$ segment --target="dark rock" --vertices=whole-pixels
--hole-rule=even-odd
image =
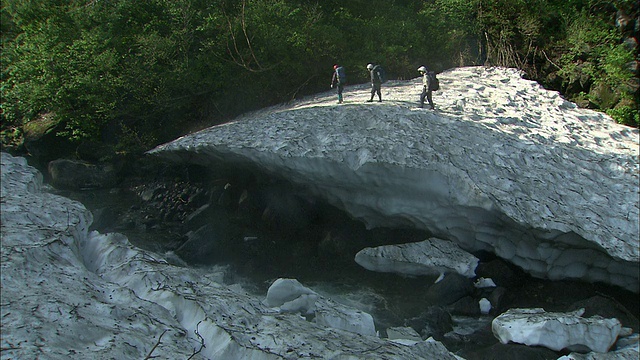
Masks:
[[[638,318],[625,307],[613,298],[601,295],[597,295],[586,299],[578,301],[570,305],[568,311],[573,311],[582,308],[586,309],[582,317],[589,317],[597,315],[607,318],[616,318],[621,322],[622,326],[632,328],[634,332],[638,332],[640,322]]]
[[[452,314],[458,315],[469,316],[480,316],[481,314],[479,306],[478,300],[470,296],[466,296],[461,299],[457,301],[450,307]]]
[[[206,191],[204,189],[198,188],[194,188],[190,193],[187,200],[189,206],[194,207],[198,207],[207,204],[207,200],[208,200]]]
[[[507,289],[503,287],[495,287],[491,293],[488,298],[492,305],[491,314],[497,314],[501,313],[506,310],[507,310],[504,306],[505,301],[507,293]]]
[[[204,264],[211,264],[224,258],[226,256],[224,247],[228,240],[228,235],[225,229],[212,225],[205,225],[198,229],[187,233],[187,241],[174,251],[176,254],[187,263]]]
[[[363,225],[356,223],[346,223],[332,225],[326,232],[318,245],[318,252],[320,257],[328,261],[335,261],[352,262],[357,252],[368,245],[367,231]]]
[[[146,227],[151,228],[152,228],[160,223],[159,222],[158,219],[155,218],[150,216],[148,216],[142,219],[142,222]]]
[[[80,160],[91,162],[96,162],[110,160],[114,158],[116,154],[114,148],[102,142],[92,141],[83,141],[76,149],[76,154]]]
[[[425,339],[429,337],[432,337],[437,340],[442,340],[445,334],[453,330],[453,322],[451,316],[444,308],[437,306],[431,306],[419,316],[405,321],[405,326],[409,326],[418,332]]]
[[[620,99],[619,95],[615,93],[613,89],[609,85],[605,83],[597,83],[592,85],[589,92],[589,98],[600,108],[610,108],[614,106]]]
[[[508,288],[520,285],[525,275],[522,271],[508,264],[503,259],[497,259],[487,262],[481,262],[476,269],[476,273],[477,277],[491,278],[497,286],[502,286]]]
[[[616,26],[618,27],[620,31],[633,33],[634,29],[635,21],[632,16],[628,15],[626,12],[621,9],[618,9],[616,13],[616,17],[615,22]]]
[[[92,210],[93,220],[91,225],[90,230],[104,229],[108,229],[112,228],[117,224],[118,220],[118,214],[114,209],[109,207],[101,208]]]
[[[60,159],[49,162],[48,171],[51,178],[51,183],[56,187],[75,190],[107,188],[115,186],[118,182],[119,178],[116,170],[113,166],[108,164],[102,165],[97,165],[85,162],[66,159]]]
[[[439,282],[432,285],[428,290],[426,296],[429,303],[441,305],[446,305],[451,304],[464,297],[473,293],[474,287],[471,279],[455,273],[449,273]]]
[[[311,221],[309,211],[309,205],[299,196],[292,192],[292,188],[286,188],[282,185],[278,185],[268,187],[263,194],[265,206],[262,215],[262,219],[268,228],[275,231],[288,232],[298,231],[309,227]]]
[[[477,350],[484,349],[500,342],[498,340],[494,335],[491,328],[491,321],[487,321],[485,325],[477,328],[471,333],[467,333],[464,329],[462,332],[455,330],[445,334],[445,337],[442,341],[449,350],[456,353],[464,358],[463,354],[470,353]],[[473,317],[473,319],[478,319],[477,317]]]
[[[523,345],[513,344],[503,344],[497,343],[487,348],[467,353],[465,352],[458,354],[467,360],[546,360],[557,360],[561,355],[551,350],[541,347],[531,347]]]
[[[194,211],[187,215],[183,224],[186,229],[196,229],[208,223],[211,219],[214,213],[210,207],[209,203],[201,206]]]
[[[114,231],[122,231],[131,230],[136,228],[136,223],[134,220],[130,219],[123,219],[119,221],[118,222],[113,228]]]
[[[51,112],[40,116],[36,119],[29,122],[23,126],[24,136],[24,140],[23,144],[25,149],[30,155],[33,160],[37,163],[37,167],[44,166],[49,162],[57,158],[62,157],[73,152],[74,146],[63,137],[57,135],[65,126],[59,123]]]

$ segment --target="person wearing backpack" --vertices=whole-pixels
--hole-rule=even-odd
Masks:
[[[380,65],[376,65],[369,63],[366,68],[370,71],[371,77],[371,85],[372,83],[371,98],[366,102],[372,102],[375,94],[377,93],[378,97],[378,102],[382,102],[381,91],[381,85],[384,81],[383,69]]]
[[[331,88],[337,87],[338,103],[343,103],[343,90],[346,83],[346,73],[345,68],[336,64],[333,68],[334,70],[331,83]]]
[[[422,75],[423,79],[423,89],[420,98],[420,108],[423,108],[425,99],[426,98],[429,104],[431,109],[435,109],[432,98],[432,92],[434,87],[433,78],[435,74],[432,75],[433,72],[430,72],[426,66],[421,66],[416,70]]]

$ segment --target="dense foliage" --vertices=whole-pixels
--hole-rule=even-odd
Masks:
[[[4,0],[2,11],[2,141],[4,146],[20,141],[31,132],[54,131],[62,141],[90,140],[115,144],[123,151],[142,150],[194,129],[225,121],[239,113],[327,89],[334,62],[347,67],[352,84],[366,81],[365,65],[369,62],[383,63],[391,78],[415,78],[417,65],[426,64],[437,71],[456,66],[485,64],[523,68],[529,77],[585,106],[609,112],[618,122],[638,127],[638,70],[632,66],[637,49],[623,40],[631,25],[619,21],[629,14],[632,22],[639,14],[636,0],[601,1],[597,0],[353,0],[349,1],[253,0]]]

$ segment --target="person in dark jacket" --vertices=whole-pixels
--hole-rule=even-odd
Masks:
[[[346,73],[345,68],[336,64],[333,68],[334,70],[331,82],[331,88],[337,87],[338,103],[343,103],[343,90],[346,83]]]
[[[432,90],[431,77],[428,68],[425,66],[421,66],[417,69],[423,77],[423,89],[420,98],[420,109],[424,106],[425,97],[429,104],[431,109],[435,109],[432,98]]]
[[[371,77],[371,85],[372,83],[371,98],[366,102],[372,102],[375,94],[377,93],[378,97],[378,102],[382,102],[381,91],[382,78],[381,77],[379,65],[376,65],[369,63],[366,68],[370,71]]]

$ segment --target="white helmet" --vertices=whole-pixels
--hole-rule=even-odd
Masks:
[[[374,66],[372,66],[374,65],[370,63],[367,65],[367,69],[370,70],[372,70]]]
[[[417,70],[417,71],[422,72],[427,72],[427,68],[424,66],[420,66]]]

